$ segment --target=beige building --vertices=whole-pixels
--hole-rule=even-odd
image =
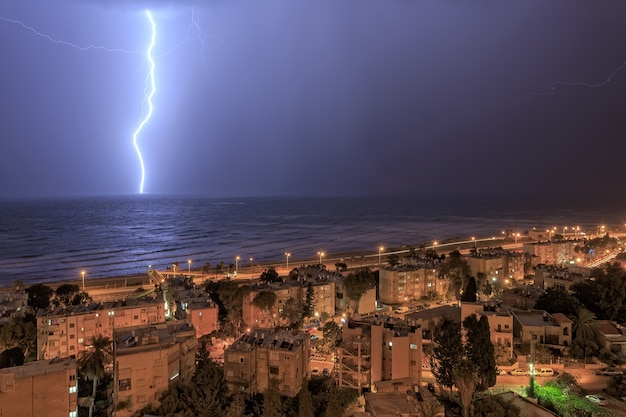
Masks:
[[[512,310],[513,320],[513,332],[515,339],[515,344],[530,346],[531,341],[545,345],[550,348],[559,349],[563,349],[571,345],[572,339],[572,321],[563,314],[559,313],[551,314],[542,310]]]
[[[411,265],[405,264],[392,267],[379,268],[379,301],[386,304],[401,304],[411,300],[417,300],[423,297],[429,297],[432,293],[440,294],[444,293],[443,285],[445,280],[438,280],[438,264],[433,262],[425,262],[419,265]]]
[[[150,403],[157,402],[161,393],[167,389],[169,385],[178,380],[188,380],[193,374],[195,370],[195,359],[197,343],[195,329],[186,322],[178,321],[158,324],[153,326],[138,326],[115,330],[114,341],[114,401],[117,417],[129,416]]]
[[[244,323],[251,327],[268,328],[280,325],[288,325],[289,323],[283,318],[283,307],[291,297],[302,306],[310,283],[314,293],[315,315],[319,317],[325,315],[332,317],[335,315],[335,308],[336,286],[334,280],[319,279],[304,281],[289,281],[280,283],[266,284],[260,284],[250,287],[250,291],[244,296],[242,307]],[[262,292],[273,292],[276,296],[276,301],[272,307],[268,310],[257,307],[254,302],[255,298]]]
[[[540,263],[535,269],[534,283],[537,288],[543,290],[550,288],[558,288],[570,292],[572,285],[577,282],[581,282],[585,280],[585,276],[581,273],[570,271],[570,269],[566,267],[564,268],[556,266],[548,266]]]
[[[0,416],[31,417],[77,417],[77,382],[76,363],[75,359],[66,358],[47,361],[26,362],[23,366],[0,369]]]
[[[523,251],[533,258],[532,263],[534,265],[542,264],[553,265],[563,265],[567,264],[572,260],[576,259],[577,255],[574,249],[577,245],[582,246],[582,241],[578,240],[568,239],[569,240],[549,241],[544,241],[528,243],[523,243]]]
[[[376,312],[377,299],[376,296],[376,288],[369,289],[362,295],[357,306],[354,302],[347,297],[344,283],[344,279],[338,279],[336,282],[336,300],[335,302],[336,314],[368,314]]]
[[[131,326],[161,323],[165,321],[164,304],[159,301],[146,303],[118,303],[98,304],[90,306],[73,306],[51,310],[41,310],[37,316],[37,357],[40,361],[55,358],[78,357],[96,336],[112,337],[113,329]]]
[[[600,341],[605,348],[615,354],[621,357],[626,357],[626,329],[622,326],[614,322],[605,320],[598,320],[597,322],[600,332]]]
[[[310,337],[308,333],[294,333],[290,331],[284,331],[276,332],[271,329],[254,328],[249,331],[227,348],[224,354],[224,374],[230,390],[234,392],[261,393],[268,389],[271,380],[276,380],[281,395],[295,397],[301,389],[303,378],[308,378],[309,374],[308,370],[310,349]]]
[[[516,280],[520,280],[524,278],[525,256],[522,252],[513,252],[499,248],[488,248],[470,253],[467,260],[471,273],[475,276],[479,273],[484,273],[490,283],[496,281],[501,286],[505,286]]]
[[[219,323],[218,316],[219,310],[217,305],[210,299],[204,300],[194,300],[185,305],[185,309],[187,316],[187,321],[192,324],[196,331],[196,338],[199,338],[205,335],[211,334],[213,332],[219,330]]]
[[[384,319],[370,317],[359,320],[350,320],[342,328],[342,343],[337,349],[337,356],[335,368],[335,376],[339,387],[348,387],[356,389],[360,392],[373,390],[376,383],[383,381],[395,381],[406,380],[415,385],[421,385],[422,358],[422,330],[419,322],[399,320],[391,317]]]

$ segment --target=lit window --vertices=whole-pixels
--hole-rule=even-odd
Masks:
[[[69,393],[72,394],[77,392],[77,386],[70,386],[69,389]]]
[[[77,417],[77,411],[72,411],[70,412],[69,413],[69,417]]]

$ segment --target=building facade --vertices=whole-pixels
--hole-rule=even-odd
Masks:
[[[224,354],[224,373],[229,389],[233,392],[261,393],[268,389],[272,380],[274,380],[281,395],[295,398],[302,387],[303,378],[309,378],[310,337],[308,333],[295,333],[291,331],[275,331],[271,329],[253,328],[227,348]]]
[[[114,401],[117,417],[129,416],[149,404],[157,402],[161,393],[167,389],[169,385],[178,380],[188,380],[193,374],[195,370],[196,351],[197,345],[195,328],[186,322],[177,321],[149,326],[137,326],[116,330],[114,337]]]
[[[379,268],[379,301],[386,304],[401,304],[413,300],[417,300],[423,297],[430,297],[434,294],[444,294],[443,288],[444,280],[438,280],[438,263],[425,263],[418,265],[411,265],[405,264],[392,267]]]
[[[29,362],[21,366],[0,369],[0,416],[37,417],[41,416],[52,417],[77,417],[78,413],[77,400],[77,383],[76,360],[70,358],[41,361]]]
[[[105,304],[98,304],[90,306],[71,306],[67,308],[40,311],[37,316],[37,360],[48,360],[53,358],[78,357],[91,343],[94,338],[101,336],[112,338],[114,329],[131,326],[162,323],[165,319],[164,304],[158,301],[146,303],[140,303],[131,305],[119,303]]]

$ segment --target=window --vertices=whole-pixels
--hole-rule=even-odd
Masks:
[[[83,338],[79,338],[78,341],[78,343],[83,343],[84,339]]]
[[[410,366],[416,366],[416,361],[415,360],[411,360],[410,364],[412,365]]]
[[[563,334],[564,336],[568,336],[569,334],[568,328],[566,327],[564,327],[563,330]]]
[[[134,320],[138,320],[139,315],[138,317],[138,315],[134,315],[133,318]]]
[[[118,382],[118,387],[119,391],[131,390],[131,379],[129,378],[125,378],[127,379],[120,379]]]
[[[69,394],[72,394],[77,392],[77,385],[73,385],[75,386],[70,386],[69,389]]]
[[[201,310],[198,314],[199,317],[202,317],[203,313]]]
[[[74,328],[75,326],[75,324],[74,323],[70,323],[69,326],[70,328]]]
[[[417,345],[418,344],[410,344],[410,349],[416,350],[418,348]]]
[[[269,373],[272,375],[278,375],[279,373],[279,368],[275,366],[270,366],[269,369]]]
[[[74,339],[76,337],[74,336],[76,335],[73,334],[69,335],[70,340],[71,339]]]
[[[239,360],[240,363],[244,363],[244,357],[240,357]]]
[[[73,374],[69,376],[69,380],[71,381],[75,381],[76,380],[76,376],[77,375]]]

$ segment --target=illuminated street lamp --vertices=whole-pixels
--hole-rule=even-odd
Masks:
[[[250,266],[250,275],[252,279],[253,271],[253,258],[251,257],[249,258]]]
[[[85,271],[83,271],[85,270],[81,271],[82,279],[82,290],[84,294],[85,292]]]
[[[381,246],[380,248],[379,246],[378,257],[378,265],[380,268],[381,262],[381,256],[384,249],[385,248]]]
[[[435,246],[436,247],[438,243],[439,242],[435,241],[433,243],[432,249],[435,250]]]
[[[520,238],[520,233],[516,233],[514,234],[515,240],[516,245],[518,241],[519,236]]]
[[[287,252],[285,253],[286,259],[286,268],[289,273],[289,258],[291,255],[291,253]]]
[[[319,258],[319,264],[322,265],[322,258],[324,257],[325,253],[323,252],[318,252]]]
[[[471,241],[472,240],[474,244],[474,245],[475,250],[477,246],[476,239],[475,237],[471,237]]]
[[[190,273],[191,260],[190,259],[186,262],[188,262],[188,272]]]
[[[238,263],[240,259],[240,256],[236,256],[235,261],[236,259],[235,275],[236,276],[237,276],[238,270]]]

